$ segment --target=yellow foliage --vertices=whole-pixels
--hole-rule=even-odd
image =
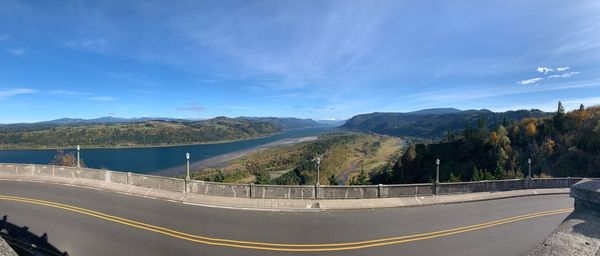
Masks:
[[[536,125],[532,122],[531,122],[527,124],[526,130],[526,134],[532,137],[534,137],[537,133],[537,129]]]
[[[490,136],[490,143],[493,145],[497,145],[498,143],[498,137],[497,132],[493,131]]]

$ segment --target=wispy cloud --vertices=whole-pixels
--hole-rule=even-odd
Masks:
[[[91,93],[87,92],[83,92],[68,90],[52,90],[47,92],[47,94],[51,95],[62,96],[87,96],[92,95]]]
[[[458,102],[466,100],[487,98],[511,95],[525,94],[539,92],[564,90],[580,88],[587,88],[600,87],[600,79],[593,80],[589,80],[576,82],[566,82],[545,86],[512,86],[507,88],[506,86],[484,86],[480,88],[473,88],[466,93],[465,90],[455,89],[425,92],[400,97],[408,102],[440,102],[449,103]]]
[[[112,101],[116,100],[116,98],[108,96],[93,96],[95,97],[91,97],[87,98],[90,100],[99,101]]]
[[[37,90],[26,88],[20,88],[6,89],[0,88],[0,99],[7,98],[13,96],[24,94],[29,94],[37,92],[35,91]]]
[[[566,78],[571,77],[580,73],[581,72],[577,72],[575,71],[573,72],[569,72],[561,74],[553,75],[548,76],[547,78]]]
[[[190,104],[188,104],[188,105],[176,108],[176,110],[182,111],[195,112],[203,112],[207,109],[206,108],[198,104],[194,103]]]
[[[25,49],[21,47],[19,48],[14,48],[6,49],[5,52],[10,54],[14,56],[19,56],[25,54]]]
[[[534,78],[518,81],[517,84],[525,85],[534,84],[535,84],[543,80],[544,78],[537,77],[535,78]]]
[[[6,40],[10,38],[10,35],[6,34],[0,34],[0,41],[2,41]]]
[[[64,43],[64,46],[70,48],[82,50],[98,52],[102,52],[105,50],[108,40],[103,38],[99,38],[97,39],[89,39],[77,41],[68,41]]]
[[[197,45],[199,59],[206,59],[206,52],[218,56],[222,56],[238,63],[239,70],[222,75],[227,79],[253,80],[269,79],[269,81],[254,84],[270,89],[292,90],[302,88],[312,88],[318,84],[327,84],[318,88],[319,89],[335,86],[347,86],[348,83],[343,83],[359,69],[367,67],[371,59],[381,55],[372,54],[379,46],[387,41],[377,39],[381,31],[381,26],[391,14],[389,6],[385,4],[373,4],[365,6],[331,2],[331,6],[310,14],[312,18],[306,18],[290,8],[285,9],[274,19],[261,19],[257,22],[246,22],[255,18],[261,7],[271,9],[258,3],[250,9],[245,8],[233,9],[229,15],[220,15],[218,19],[214,19],[209,15],[203,18],[196,15],[182,15],[166,23],[175,30],[188,37],[192,44]],[[278,35],[302,35],[310,31],[310,36],[283,36]]]

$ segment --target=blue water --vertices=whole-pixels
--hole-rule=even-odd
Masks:
[[[226,143],[163,147],[141,148],[135,148],[81,149],[81,159],[83,159],[87,167],[96,168],[105,168],[110,170],[123,171],[129,171],[139,173],[150,173],[178,166],[185,165],[185,152],[191,153],[191,162],[195,162],[216,156],[241,150],[248,149],[269,143],[284,139],[298,138],[318,135],[331,131],[331,127],[320,127],[318,128],[309,128],[286,130],[279,134],[264,138]],[[56,150],[0,150],[0,163],[23,163],[46,164],[50,163],[56,153]],[[73,150],[65,150],[66,153]]]

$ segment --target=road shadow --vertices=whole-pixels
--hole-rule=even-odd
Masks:
[[[30,232],[28,226],[19,226],[8,221],[8,216],[4,215],[0,221],[0,235],[13,249],[18,255],[23,256],[43,255],[60,256],[68,256],[68,252],[62,252],[57,248],[48,242],[48,233],[38,236]]]
[[[569,215],[566,219],[567,220],[573,219],[579,222],[572,227],[575,232],[594,239],[600,239],[600,214],[594,211],[585,209],[587,210],[580,209],[575,211]]]

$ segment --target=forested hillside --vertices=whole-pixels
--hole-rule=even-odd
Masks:
[[[440,171],[441,181],[459,181],[521,178],[528,173],[527,159],[532,158],[532,169],[535,176],[578,177],[600,177],[600,107],[582,108],[566,113],[559,101],[558,111],[554,115],[540,118],[527,118],[520,121],[497,123],[494,129],[490,129],[485,117],[478,117],[477,126],[472,127],[468,121],[462,132],[453,135],[448,142],[426,145],[422,144],[410,145],[401,159],[390,169],[371,176],[372,182],[385,183],[409,183],[430,182],[435,176],[435,158],[441,159]]]
[[[308,128],[313,127],[324,126],[323,125],[311,119],[290,118],[270,117],[238,117],[235,119],[249,120],[261,122],[265,122],[270,123],[281,129],[289,129]]]
[[[415,137],[429,139],[438,139],[446,137],[450,133],[458,131],[465,128],[465,120],[470,120],[475,121],[480,118],[487,119],[486,128],[493,128],[504,121],[520,120],[524,118],[535,117],[543,117],[549,115],[539,110],[523,110],[502,112],[498,113],[487,110],[472,110],[462,111],[454,109],[429,109],[414,112],[404,113],[375,113],[359,115],[353,117],[346,122],[341,128],[349,130],[355,130],[395,136]]]
[[[185,144],[205,143],[249,139],[271,135],[280,132],[279,128],[270,123],[247,120],[242,120],[219,117],[214,119],[192,122],[170,121],[148,121],[133,123],[116,123],[80,125],[56,125],[49,127],[32,127],[15,130],[0,130],[0,148],[57,148],[72,147],[78,144],[88,147],[117,147],[150,146]]]

